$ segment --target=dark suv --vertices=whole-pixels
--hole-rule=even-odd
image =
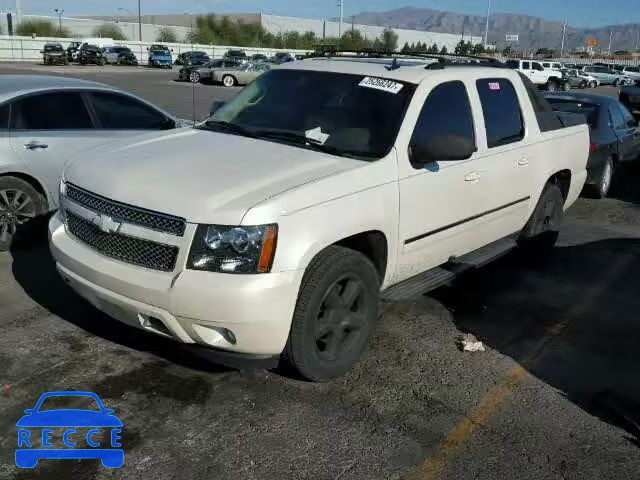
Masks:
[[[198,51],[190,51],[179,54],[177,58],[175,63],[178,65],[195,66],[199,65],[203,65],[211,61],[210,57],[204,52]]]
[[[84,44],[80,49],[78,55],[78,61],[81,65],[94,64],[102,66],[106,64],[106,60],[101,48],[94,45],[90,45]]]
[[[233,49],[229,50],[225,53],[224,58],[237,60],[238,62],[242,64],[247,62],[248,60],[247,54],[242,50],[236,50]]]
[[[69,63],[67,58],[67,54],[60,43],[46,43],[41,53],[43,54],[43,61],[45,65],[61,64],[68,65]]]

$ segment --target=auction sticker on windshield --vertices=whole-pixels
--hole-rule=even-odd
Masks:
[[[389,80],[380,78],[372,77],[365,77],[358,85],[362,87],[371,88],[384,91],[395,94],[399,93],[403,87],[403,84]]]

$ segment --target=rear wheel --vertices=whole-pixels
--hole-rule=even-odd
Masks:
[[[564,216],[564,199],[561,190],[556,184],[548,183],[545,187],[535,208],[529,220],[525,226],[520,236],[518,243],[528,251],[532,253],[544,253],[552,249],[557,241],[559,235],[561,223]]]
[[[597,198],[601,199],[606,198],[609,192],[611,185],[613,177],[614,171],[614,164],[613,160],[610,156],[605,162],[603,166],[602,170],[597,183],[592,187],[593,195]]]
[[[197,72],[191,72],[189,75],[189,79],[191,83],[199,83],[201,79],[201,77],[199,73]]]
[[[226,87],[232,87],[236,85],[237,83],[236,79],[231,75],[225,75],[222,80],[223,85]]]
[[[563,91],[570,91],[571,89],[571,84],[568,82],[564,82],[562,86]]]
[[[593,80],[589,82],[589,87],[592,88],[596,88],[598,85],[596,81],[594,80]]]
[[[557,90],[557,83],[554,81],[552,80],[548,82],[546,87],[547,91],[548,91],[552,92]]]
[[[361,253],[343,247],[331,246],[319,254],[308,267],[303,278],[289,336],[283,356],[285,361],[307,379],[314,381],[326,381],[343,374],[355,364],[364,350],[377,321],[379,298],[379,276],[373,264]]]
[[[619,79],[615,79],[613,83],[614,88],[615,87],[618,87],[620,85],[620,81]]]
[[[583,81],[580,82],[579,87],[581,89],[585,89],[587,86],[587,82],[583,80]]]
[[[0,251],[9,251],[17,233],[28,224],[46,213],[46,199],[28,183],[21,179],[13,177],[8,176],[4,177],[0,177]]]

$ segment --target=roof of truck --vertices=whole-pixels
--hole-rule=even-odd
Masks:
[[[452,69],[468,70],[473,69],[475,73],[485,74],[489,76],[496,76],[496,68],[487,64],[447,63],[445,69],[439,69],[427,68],[438,61],[431,59],[405,58],[397,58],[397,64],[400,68],[389,69],[394,60],[390,58],[377,58],[327,57],[318,57],[284,64],[276,67],[280,69],[316,71],[372,76],[417,84],[427,77],[437,72],[448,71]],[[507,68],[498,70],[504,73],[513,71]]]

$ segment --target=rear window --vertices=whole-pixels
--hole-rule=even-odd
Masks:
[[[593,103],[587,102],[583,102],[576,100],[571,100],[548,97],[547,99],[555,111],[571,113],[582,114],[587,118],[587,123],[593,128],[597,127],[597,120],[599,113],[599,106]]]

